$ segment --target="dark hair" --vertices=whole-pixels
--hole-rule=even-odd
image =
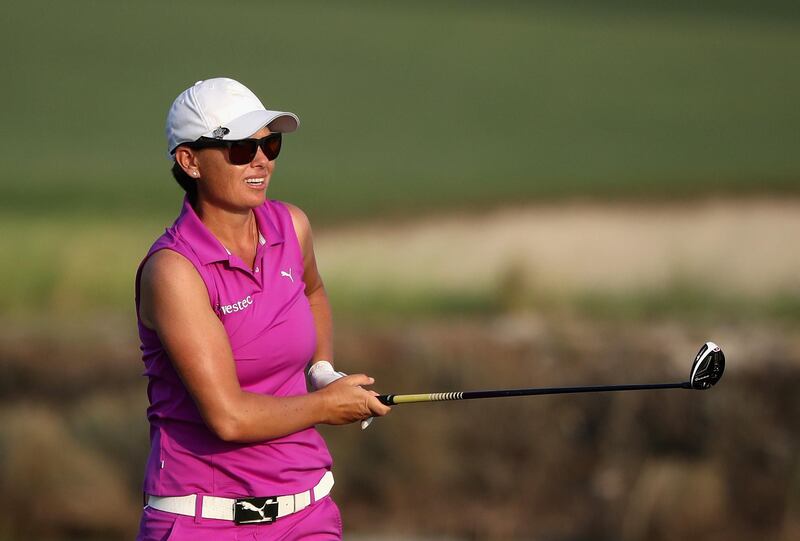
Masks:
[[[174,161],[172,168],[172,174],[177,182],[186,193],[191,204],[195,206],[197,199],[197,181],[188,175],[178,163]]]

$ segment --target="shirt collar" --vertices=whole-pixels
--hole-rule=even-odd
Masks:
[[[279,221],[275,211],[275,204],[270,200],[266,200],[264,204],[254,209],[254,211],[259,232],[266,239],[266,244],[270,246],[283,243],[285,238],[275,224],[280,222]]]
[[[225,247],[202,222],[189,202],[188,198],[184,198],[182,209],[176,223],[176,227],[180,235],[188,242],[200,261],[204,265],[214,262],[229,260],[230,254]],[[267,245],[283,244],[284,240],[274,223],[275,214],[272,208],[271,201],[267,200],[265,204],[253,209],[260,235],[264,237]]]

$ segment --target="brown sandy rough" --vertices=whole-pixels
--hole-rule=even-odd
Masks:
[[[453,215],[419,221],[333,229],[321,232],[316,241],[320,266],[328,279],[362,289],[389,285],[398,290],[409,288],[469,290],[492,288],[509,268],[522,268],[530,281],[543,288],[564,293],[601,290],[612,291],[659,288],[674,282],[689,282],[715,290],[753,296],[769,295],[779,291],[800,290],[800,251],[791,248],[800,231],[800,200],[727,200],[711,199],[694,203],[654,204],[607,204],[581,203],[508,209],[480,215]]]
[[[3,410],[0,416],[0,501],[4,502],[0,516],[0,523],[7,534],[25,534],[26,538],[44,538],[53,536],[102,534],[110,538],[119,538],[135,530],[137,507],[114,466],[93,450],[80,444],[68,433],[59,417],[42,406],[20,404]]]

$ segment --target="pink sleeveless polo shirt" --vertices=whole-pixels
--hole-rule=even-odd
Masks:
[[[252,270],[222,245],[200,220],[186,199],[179,217],[153,245],[139,268],[136,278],[136,305],[138,319],[139,287],[142,267],[149,257],[158,250],[171,249],[191,261],[206,284],[210,304],[227,331],[240,384],[244,391],[276,396],[293,396],[307,393],[305,368],[315,352],[316,334],[303,280],[303,258],[288,209],[282,202],[268,200],[254,211],[261,238]],[[207,428],[192,398],[180,379],[155,332],[145,327],[139,318],[138,325],[148,386],[151,451],[146,465],[144,492],[153,495],[166,496],[204,494],[224,497],[267,496],[298,493],[312,488],[332,465],[331,456],[320,434],[313,427],[265,442],[242,444],[221,441]]]

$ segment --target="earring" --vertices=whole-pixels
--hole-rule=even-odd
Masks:
[[[192,173],[194,177],[197,177],[199,175],[198,171],[193,171],[193,173]]]

